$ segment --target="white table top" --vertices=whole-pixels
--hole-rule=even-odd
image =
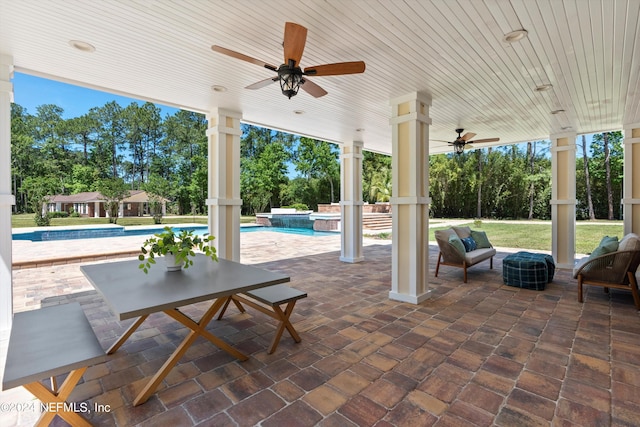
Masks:
[[[136,260],[112,262],[81,266],[81,270],[92,284],[103,296],[120,321],[123,320],[217,298],[290,281],[289,276],[222,259],[216,262],[199,253],[194,260],[194,264],[188,268],[173,272],[167,271],[162,259],[158,259],[146,275],[139,267],[140,261]]]
[[[64,374],[76,369],[100,363],[107,360],[107,356],[97,339],[79,303],[70,303],[14,314],[2,386],[4,390],[44,379],[48,377]]]

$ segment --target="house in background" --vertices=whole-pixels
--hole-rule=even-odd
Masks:
[[[89,217],[108,217],[108,213],[105,206],[107,199],[99,192],[82,192],[71,195],[57,195],[49,196],[44,207],[47,212],[77,212],[80,216]],[[149,207],[149,196],[144,190],[131,190],[128,197],[123,200],[120,204],[119,213],[118,217],[133,216],[142,216],[146,214],[150,214]],[[166,207],[167,199],[161,198],[162,206],[162,214],[166,215]]]

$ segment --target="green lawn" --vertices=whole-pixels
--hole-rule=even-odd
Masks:
[[[511,224],[507,221],[503,223],[483,223],[479,226],[471,225],[472,229],[482,230],[486,232],[493,246],[517,248],[551,251],[552,247],[552,229],[551,224]],[[621,221],[604,221],[595,225],[588,222],[578,221],[576,227],[576,253],[583,254],[589,253],[597,246],[604,235],[623,237],[623,225]],[[435,240],[432,229],[430,233],[430,240]],[[600,225],[604,222],[608,224]]]
[[[494,246],[502,247],[527,249],[551,251],[552,247],[551,233],[552,229],[551,223],[545,224],[534,223],[526,224],[504,221],[499,223],[482,223],[478,226],[470,224],[471,229],[485,231]],[[587,254],[597,247],[601,239],[604,235],[623,237],[623,223],[619,221],[598,221],[598,225],[585,221],[578,221],[576,227],[576,254]],[[434,232],[437,228],[430,228],[429,241],[435,241]],[[391,239],[391,233],[386,233],[378,238]],[[442,221],[437,220],[431,225],[435,226]]]

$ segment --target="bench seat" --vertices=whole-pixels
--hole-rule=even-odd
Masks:
[[[289,332],[295,342],[300,342],[301,339],[291,323],[289,319],[292,313],[297,300],[307,297],[307,293],[283,284],[278,284],[245,292],[243,295],[232,295],[227,298],[218,317],[218,321],[222,318],[230,302],[233,301],[234,303],[241,312],[246,312],[242,304],[246,304],[271,317],[278,321],[278,327],[268,351],[269,355],[274,352],[285,329]],[[284,303],[286,305],[285,309],[280,308]]]
[[[73,406],[68,404],[66,400],[88,367],[106,361],[107,356],[94,333],[79,303],[72,303],[43,308],[15,314],[13,319],[2,384],[2,390],[23,386],[45,405],[54,410],[44,411],[37,425],[48,425],[57,414],[72,426],[91,426],[78,412],[58,409]],[[55,376],[69,373],[59,390],[55,381]],[[40,380],[51,378],[51,389],[47,388]]]

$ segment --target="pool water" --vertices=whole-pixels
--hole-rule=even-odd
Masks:
[[[93,227],[95,228],[72,229],[61,229],[41,230],[30,232],[14,232],[11,239],[16,240],[43,241],[66,240],[114,237],[121,237],[141,235],[151,235],[162,231],[164,227],[143,228],[127,229],[123,227]],[[310,236],[335,235],[335,232],[320,232],[309,229],[254,226],[250,227],[241,227],[241,233],[252,232],[269,231]],[[194,231],[195,234],[206,234],[209,226],[203,225],[202,226],[172,227],[178,232],[184,229]]]

